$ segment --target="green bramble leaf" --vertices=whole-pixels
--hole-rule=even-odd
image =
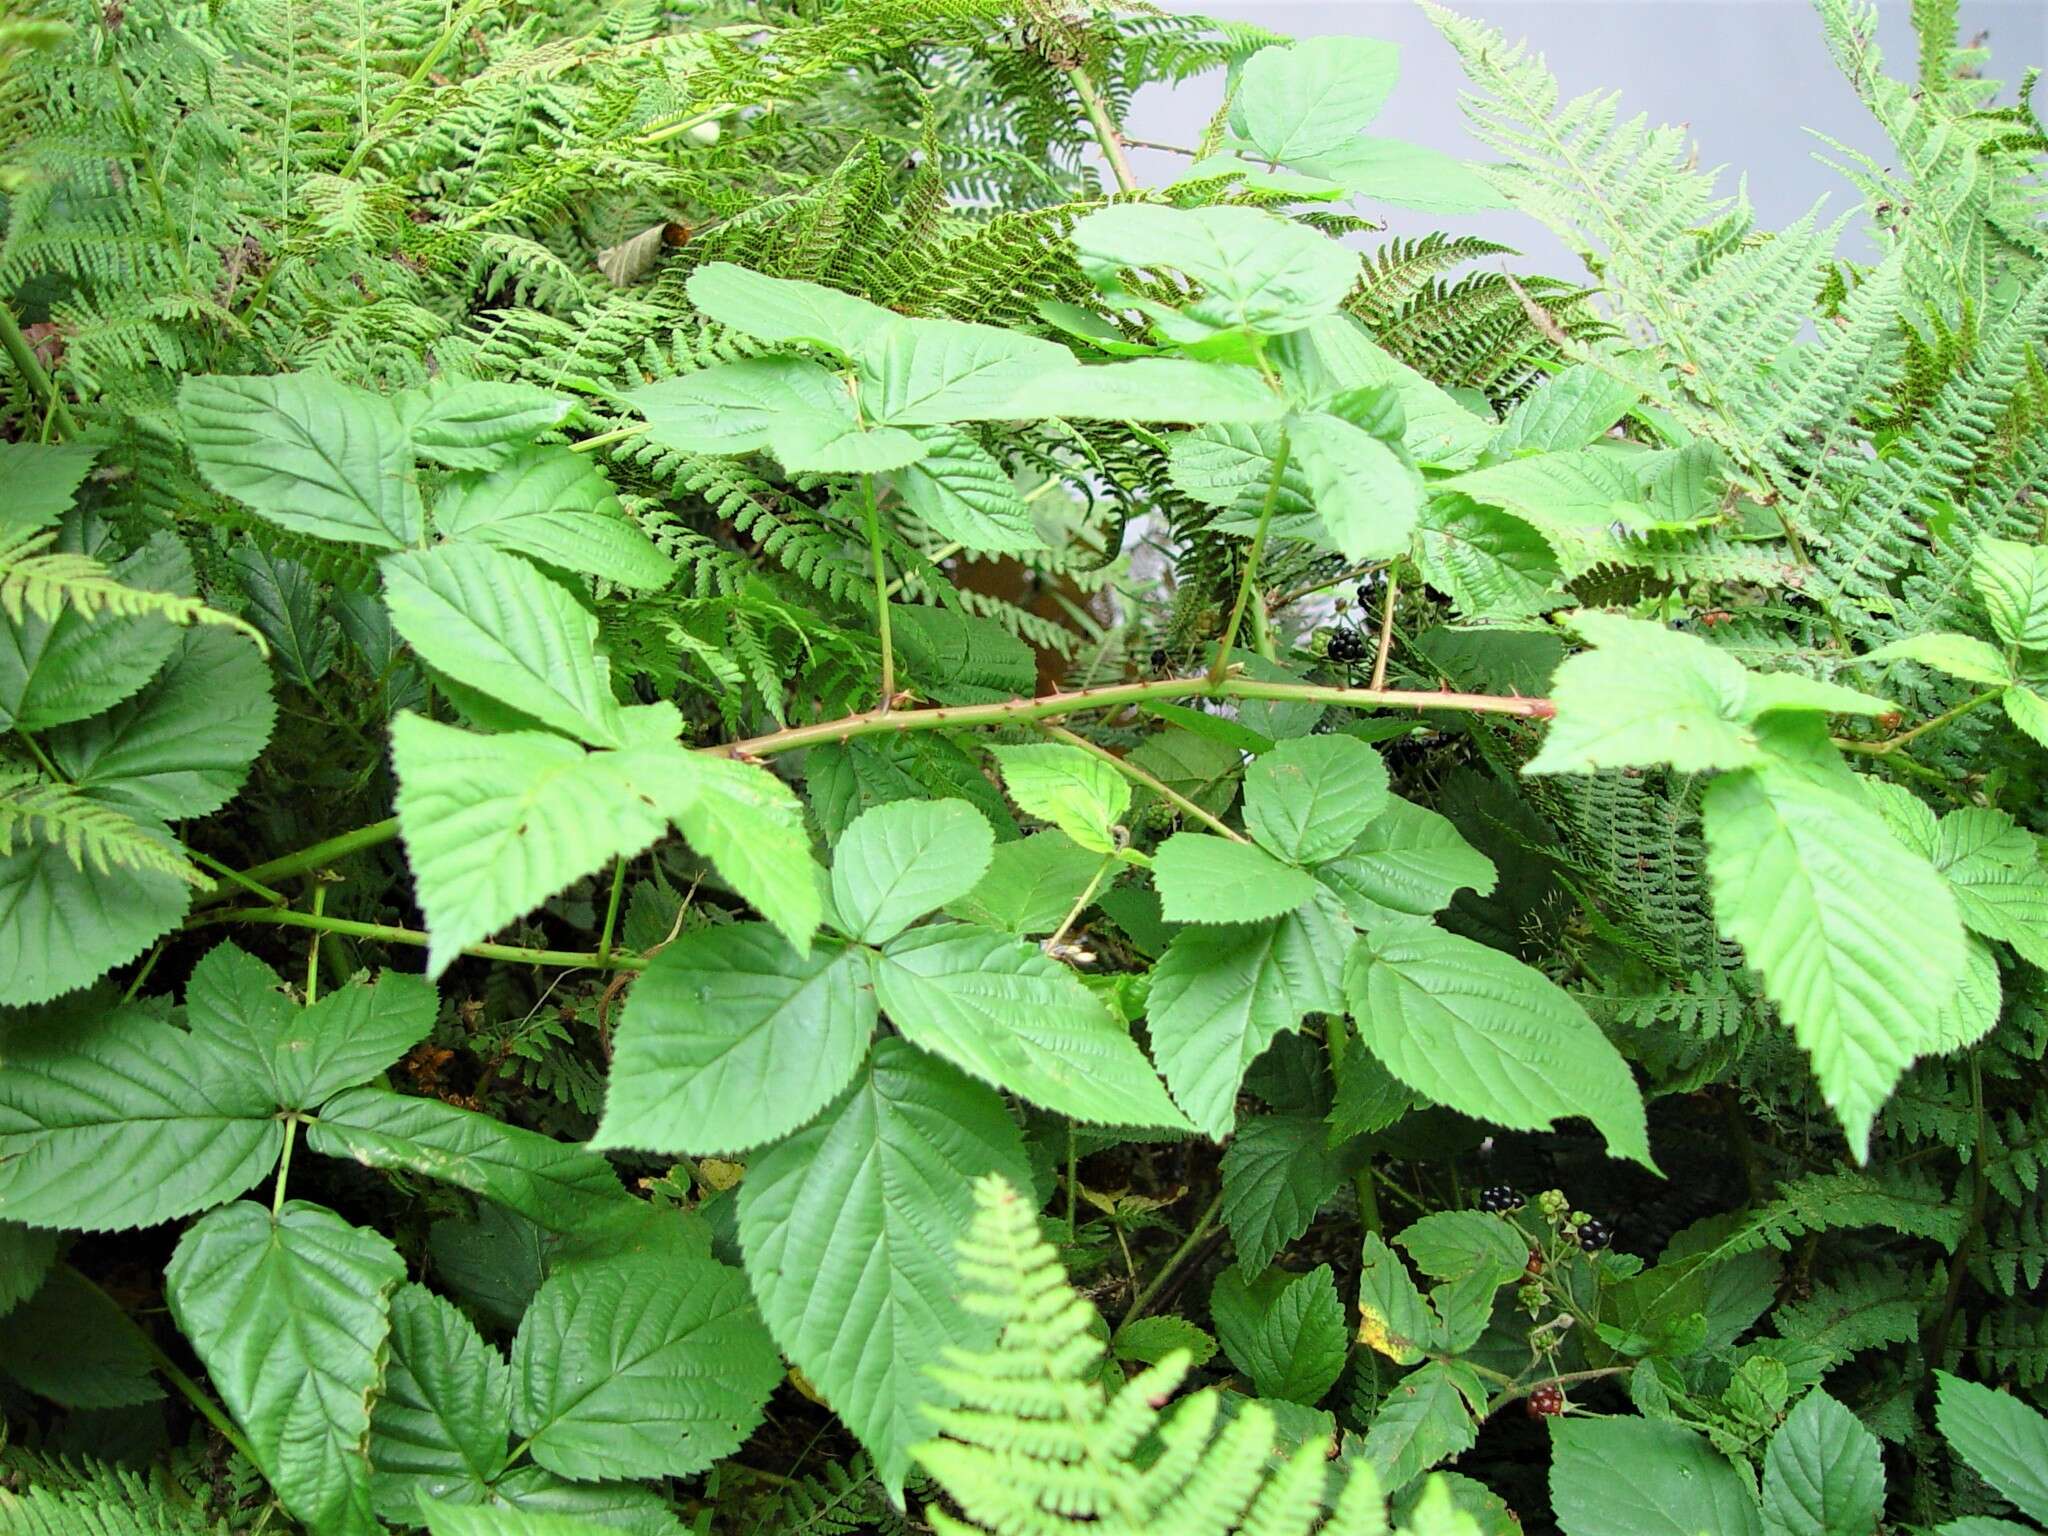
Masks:
[[[151,1226],[232,1199],[264,1177],[276,1163],[284,1140],[275,1097],[265,1080],[208,1038],[163,1022],[141,1007],[123,1007],[84,1020],[59,1018],[9,1023],[3,1036],[6,1070],[0,1073],[0,1218],[35,1226],[99,1231]],[[80,1178],[82,1168],[96,1171],[90,1181]]]
[[[1977,542],[1972,555],[1971,580],[1990,617],[1994,631],[2004,643],[2032,649],[2048,648],[2048,547],[1988,537]]]
[[[2048,1419],[2010,1394],[1937,1371],[1936,1424],[1944,1438],[1961,1459],[2031,1519],[2048,1522]]]
[[[1610,1154],[1654,1167],[1648,1146],[1642,1100],[1625,1062],[1572,997],[1515,957],[1417,920],[1384,926],[1359,939],[1345,966],[1345,989],[1362,1040],[1395,1076],[1429,1098],[1480,1120],[1522,1130],[1549,1126],[1562,1117],[1585,1116],[1602,1132]]]
[[[1359,562],[1406,554],[1425,499],[1421,475],[1380,438],[1330,413],[1310,413],[1289,418],[1289,443],[1292,454],[1298,458],[1330,541],[1350,561]]]
[[[1071,234],[1083,271],[1115,297],[1151,314],[1173,340],[1188,342],[1214,331],[1239,331],[1254,335],[1284,335],[1335,311],[1359,277],[1356,256],[1312,230],[1263,211],[1245,207],[1171,208],[1156,204],[1124,203],[1091,212],[1076,223]],[[1202,284],[1203,295],[1175,311],[1121,293],[1120,274],[1128,270],[1174,270]],[[1146,366],[1142,363],[1113,365],[1120,370]]]
[[[1247,1283],[1240,1268],[1228,1268],[1219,1276],[1210,1297],[1219,1343],[1234,1364],[1248,1375],[1260,1396],[1313,1405],[1327,1393],[1344,1368],[1348,1342],[1343,1309],[1329,1265],[1298,1276],[1271,1269]]]
[[[289,373],[263,377],[188,377],[179,390],[178,413],[195,461],[211,485],[287,531],[396,551],[420,542],[423,511],[413,468],[413,444],[394,402],[315,373]]]
[[[1885,1504],[1885,1480],[1879,1441],[1848,1408],[1818,1388],[1803,1398],[1772,1437],[1766,1452],[1762,1483],[1762,1516],[1764,1536],[1861,1536],[1877,1527]]]
[[[42,745],[65,778],[91,799],[149,818],[171,821],[207,815],[225,805],[243,785],[251,764],[270,738],[276,717],[267,671],[257,650],[240,636],[210,627],[184,633],[164,666],[141,691],[103,713],[49,731]]]
[[[423,1498],[488,1503],[493,1482],[506,1466],[511,1423],[511,1379],[504,1357],[481,1337],[457,1307],[419,1285],[407,1283],[393,1292],[390,1305],[390,1340],[382,1387],[372,1407],[369,1448],[373,1505],[380,1518],[394,1522],[414,1520]]]
[[[1595,648],[1569,657],[1558,669],[1550,689],[1557,712],[1527,773],[1583,773],[1605,768],[1667,763],[1680,772],[1743,768],[1764,760],[1746,709],[1749,673],[1738,662],[1699,638],[1652,623],[1581,611],[1569,621]]]
[[[1312,1116],[1275,1116],[1251,1117],[1240,1124],[1222,1158],[1222,1216],[1231,1233],[1239,1269],[1247,1278],[1265,1269],[1287,1244],[1301,1238],[1309,1229],[1318,1211],[1342,1187],[1348,1161],[1329,1148],[1324,1121]]]
[[[1267,159],[1288,163],[1345,145],[1380,113],[1399,78],[1399,52],[1393,45],[1376,40],[1348,37],[1323,37],[1290,45],[1262,48],[1246,62],[1231,108],[1231,127]]]
[[[1319,890],[1313,875],[1292,864],[1284,863],[1258,846],[1206,833],[1177,832],[1152,854],[1152,876],[1167,920],[1197,923],[1239,923],[1275,918],[1315,898]]]
[[[1051,743],[1020,746],[998,746],[991,749],[1011,799],[1028,814],[1053,824],[1077,845],[1104,856],[1117,850],[1115,829],[1128,812],[1131,800],[1130,782],[1099,757],[1075,747]]]
[[[0,1318],[5,1316],[35,1293],[55,1262],[58,1238],[57,1233],[32,1228],[10,1221],[0,1221]]]
[[[2032,687],[2014,686],[2006,690],[2001,697],[2001,704],[2012,724],[2042,746],[2048,746],[2048,696]]]
[[[1951,632],[1930,632],[1891,642],[1856,659],[1861,663],[1880,663],[1904,658],[1964,680],[2001,688],[2015,681],[2011,669],[1998,650],[1980,639]]]
[[[987,872],[970,892],[947,905],[947,915],[983,926],[1032,937],[1053,933],[1103,868],[1103,854],[1081,846],[1059,830],[1053,828],[995,845]]]
[[[977,1348],[993,1340],[994,1326],[962,1307],[953,1269],[955,1247],[973,1219],[972,1179],[995,1172],[1020,1189],[1030,1180],[1020,1136],[996,1094],[901,1040],[882,1040],[846,1095],[823,1118],[753,1161],[739,1191],[739,1234],[750,1281],[776,1341],[872,1454],[884,1483],[898,1485],[908,1469],[910,1449],[930,1436],[922,1405],[939,1400],[940,1386],[926,1371],[948,1345]]]
[[[831,881],[834,907],[843,932],[865,944],[886,944],[917,919],[971,891],[987,871],[995,839],[986,819],[965,800],[942,799],[927,801],[900,801],[867,810],[846,829],[835,850]]]
[[[1335,183],[1349,193],[1373,201],[1435,213],[1468,214],[1511,206],[1496,187],[1473,167],[1442,151],[1397,139],[1360,135],[1337,147],[1319,153],[1297,156],[1290,162],[1299,172]]]
[[[692,273],[686,288],[692,303],[705,314],[726,325],[773,343],[811,343],[851,356],[899,318],[890,311],[862,299],[819,284],[768,276],[728,262],[709,263]]]
[[[1964,969],[1963,930],[1955,899],[1929,860],[1903,846],[1823,741],[1809,728],[1797,734],[1780,731],[1771,738],[1780,755],[1761,767],[1716,778],[1703,797],[1705,832],[1717,922],[1738,942],[1811,1059],[1823,1096],[1840,1119],[1857,1158],[1865,1155],[1871,1121],[1911,1059],[1938,1047],[1940,1015]]]
[[[923,457],[925,446],[909,432],[893,428],[866,429],[844,380],[814,362],[790,357],[767,357],[724,364],[629,391],[625,397],[646,416],[651,441],[688,452],[738,454],[765,450],[774,454],[787,472],[876,473],[903,468]]]
[[[436,381],[423,391],[407,391],[393,400],[417,455],[454,470],[490,471],[523,454],[535,435],[560,425],[573,407],[568,398],[531,385],[497,380]]]
[[[1292,738],[1255,760],[1244,774],[1244,815],[1246,828],[1261,847],[1278,858],[1297,865],[1316,865],[1345,852],[1390,803],[1389,775],[1375,749],[1349,736],[1331,735]]]
[[[1524,397],[1506,416],[1489,444],[1489,452],[1502,459],[1522,454],[1569,450],[1588,446],[1602,439],[1640,398],[1640,388],[1590,362],[1567,369]]]
[[[443,538],[460,543],[474,543],[530,558],[561,569],[587,573],[628,588],[659,589],[674,575],[674,566],[628,518],[611,486],[588,458],[560,447],[519,449],[485,473],[461,477],[438,497],[433,510],[433,526]]]
[[[674,795],[690,756],[677,747],[636,747],[614,752],[591,752],[559,736],[529,730],[481,736],[406,713],[391,723],[398,820],[429,934],[428,975],[437,978],[466,946],[481,941],[581,876],[645,849],[666,832],[669,818],[662,797]]]
[[[1492,861],[1474,849],[1445,817],[1404,799],[1388,795],[1386,803],[1345,851],[1315,867],[1315,877],[1340,898],[1354,925],[1364,929],[1401,916],[1428,917],[1445,908],[1461,889],[1483,896],[1493,891],[1498,876]]]
[[[821,940],[805,958],[766,924],[742,924],[682,934],[655,955],[630,992],[615,1036],[605,1110],[592,1142],[599,1147],[631,1147],[672,1154],[729,1155],[771,1142],[805,1124],[840,1094],[860,1067],[878,1019],[870,952]]]
[[[286,996],[275,972],[231,943],[220,944],[197,963],[186,988],[187,1023],[194,1034],[234,1061],[241,1072],[266,1084],[277,1106],[312,1111],[341,1090],[372,1080],[429,1034],[437,1011],[437,993],[418,977],[386,971],[377,981],[357,979],[302,1009]]]
[[[1696,1536],[1703,1530],[1734,1536],[1763,1536],[1756,1500],[1743,1476],[1701,1436],[1679,1425],[1632,1418],[1563,1418],[1552,1420],[1551,1499],[1565,1536]]]
[[[202,1361],[218,1394],[255,1449],[257,1463],[288,1511],[312,1529],[342,1536],[373,1536],[379,1528],[371,1509],[370,1403],[382,1373],[381,1353],[389,1330],[389,1298],[405,1276],[405,1264],[385,1237],[350,1225],[322,1206],[288,1200],[277,1214],[248,1201],[222,1206],[186,1230],[165,1273],[166,1297],[179,1326]]]
[[[1234,1127],[1237,1092],[1247,1070],[1279,1034],[1298,1028],[1308,1013],[1342,1009],[1341,958],[1350,932],[1333,898],[1324,897],[1266,922],[1213,927],[1189,926],[1175,935],[1153,972],[1147,1008],[1153,1052],[1174,1099],[1199,1129],[1219,1140]]]
[[[981,553],[1026,553],[1047,548],[1032,523],[1029,507],[1006,470],[970,433],[946,426],[925,426],[911,433],[925,446],[923,458],[890,474],[890,481],[914,515],[940,536]]]
[[[391,556],[382,563],[386,602],[395,626],[422,659],[439,671],[550,728],[597,746],[623,746],[627,732],[611,689],[608,660],[597,647],[597,622],[572,596],[522,559],[479,545],[453,544]]]
[[[686,1258],[654,1246],[608,1254],[602,1263],[577,1266],[542,1283],[512,1345],[513,1427],[539,1465],[575,1480],[693,1475],[735,1451],[757,1423],[781,1372],[775,1350],[740,1272],[707,1257]]]
[[[433,1099],[406,1096],[367,1085],[345,1091],[325,1105],[307,1131],[307,1145],[315,1151],[373,1167],[398,1169],[462,1187],[518,1213],[545,1230],[566,1233],[622,1219],[637,1209],[607,1162],[581,1147]]]
[[[890,942],[875,965],[874,986],[883,1011],[911,1043],[1041,1107],[1090,1123],[1186,1128],[1187,1122],[1173,1105],[1141,1050],[1095,994],[1036,945],[969,924],[938,923],[916,929]]]
[[[1006,413],[1020,419],[1057,418],[1073,420],[1237,424],[1276,421],[1286,413],[1285,401],[1264,384],[1254,371],[1227,363],[1170,358],[1147,358],[1094,365],[1043,375],[1022,386],[1007,403]]]
[[[0,1318],[0,1367],[19,1387],[73,1409],[120,1408],[155,1402],[165,1396],[144,1339],[109,1296],[68,1264],[56,1266],[31,1296]]]
[[[67,512],[100,451],[88,445],[11,441],[0,444],[0,482],[7,485],[10,493],[4,510],[0,510],[0,540],[52,526]]]
[[[1480,1390],[1478,1379],[1454,1363],[1432,1361],[1399,1380],[1376,1411],[1362,1447],[1364,1458],[1375,1468],[1383,1486],[1400,1487],[1443,1460],[1471,1449],[1478,1437],[1470,1399]]]

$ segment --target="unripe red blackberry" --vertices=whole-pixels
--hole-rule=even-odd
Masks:
[[[1558,1416],[1564,1413],[1566,1406],[1564,1390],[1553,1382],[1535,1388],[1526,1399],[1526,1411],[1531,1418]]]

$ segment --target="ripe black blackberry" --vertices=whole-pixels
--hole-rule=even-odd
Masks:
[[[1155,672],[1164,672],[1167,668],[1169,660],[1168,652],[1162,647],[1152,649],[1149,659],[1151,670]]]
[[[1525,1203],[1522,1194],[1511,1185],[1495,1185],[1482,1190],[1478,1199],[1478,1207],[1482,1212],[1500,1214],[1518,1209]]]
[[[1577,1225],[1577,1240],[1581,1249],[1590,1252],[1608,1248],[1614,1239],[1611,1224],[1597,1219],[1592,1219]]]
[[[1365,638],[1357,629],[1346,626],[1338,626],[1331,631],[1326,648],[1326,655],[1329,660],[1347,664],[1363,660],[1367,654]]]

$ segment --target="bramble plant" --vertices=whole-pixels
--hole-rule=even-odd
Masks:
[[[48,2],[0,23],[0,1246],[0,1532],[10,1536],[562,1536],[833,1532],[1672,1536],[1993,1536],[2048,1525],[2048,1080],[2048,226],[2034,73],[2006,97],[1942,0],[1915,4],[1916,76],[1888,76],[1862,0],[1815,0],[1828,45],[1892,144],[1891,165],[1833,146],[1861,213],[1764,232],[1672,130],[1560,92],[1543,63],[1487,27],[1424,3],[1464,66],[1482,165],[1377,134],[1396,50],[1153,13],[905,0],[754,6],[374,1],[357,8]],[[1511,271],[1507,248],[1460,233],[1373,243],[1384,206],[1536,218],[1585,258],[1583,283]],[[1217,104],[1206,132],[1142,184],[1122,125],[1140,85],[1166,81]]]

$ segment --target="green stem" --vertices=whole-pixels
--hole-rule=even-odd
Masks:
[[[1370,686],[1377,689],[1384,687],[1393,636],[1393,624],[1398,592],[1398,567],[1390,566],[1386,573],[1381,615],[1375,660],[1371,675]]]
[[[286,855],[242,871],[237,884],[265,884],[323,868],[353,854],[392,841],[400,830],[395,816],[333,837],[292,854]]]
[[[1210,684],[1220,684],[1227,674],[1230,654],[1257,580],[1257,572],[1289,457],[1290,447],[1286,434],[1282,432],[1273,467],[1232,611],[1208,677]]]
[[[1164,1289],[1169,1280],[1213,1230],[1224,1199],[1220,1191],[1201,1215],[1187,1236],[1169,1257],[1162,1267],[1138,1294],[1122,1320],[1125,1325],[1141,1316]]]
[[[613,935],[619,910],[627,865],[627,861],[622,855],[616,862],[607,908],[596,953],[601,963],[611,956]]]
[[[862,507],[870,549],[876,593],[877,630],[881,654],[880,711],[887,714],[896,693],[888,583],[878,511],[871,477],[863,474],[860,478],[862,493]]]
[[[1865,742],[1836,738],[1835,744],[1843,749],[1866,755],[1885,756],[1892,754],[1919,736],[1950,722],[2001,696],[2004,690],[2000,688],[1980,694],[1906,731],[1880,742]]]
[[[1187,815],[1209,827],[1218,834],[1233,841],[1248,842],[1246,837],[1144,769],[1109,751],[1098,744],[1062,727],[1041,721],[1037,726],[1044,734],[1085,751],[1107,762],[1120,774],[1146,787]]]
[[[1438,710],[1500,714],[1540,721],[1554,717],[1555,706],[1546,698],[1420,690],[1379,690],[1260,680],[1228,674],[1219,682],[1202,677],[1165,678],[1007,700],[998,703],[913,710],[875,710],[699,749],[718,757],[757,758],[868,736],[929,730],[1019,726],[1089,711],[1197,696],[1297,700],[1351,708]],[[242,871],[241,881],[263,884],[315,870],[398,837],[398,820],[393,816]],[[426,944],[426,936],[414,930],[325,919],[321,925],[330,931],[409,944]],[[557,953],[479,944],[465,953],[537,963],[595,965],[597,956],[535,959]],[[196,917],[187,927],[228,920],[268,921],[308,926],[305,913],[240,913]],[[639,969],[641,960],[614,956],[604,964],[610,969]],[[201,909],[220,899],[219,891],[198,898]]]
[[[157,1372],[177,1390],[237,1452],[253,1465],[257,1463],[256,1451],[218,1403],[167,1355],[148,1332],[113,1301],[111,1297],[106,1297],[107,1305],[122,1317],[133,1330]],[[96,1291],[100,1288],[86,1280]]]
[[[648,431],[648,423],[641,422],[583,439],[569,445],[569,451],[575,453],[593,452],[600,447],[640,435]]]
[[[243,888],[260,899],[278,906],[289,906],[289,899],[280,893],[252,879],[247,875],[234,870],[220,861],[200,851],[188,849],[188,854],[195,862],[219,875],[224,879]]]
[[[320,935],[318,931],[309,947],[305,991],[305,1006],[311,1007],[317,1002],[318,994]],[[324,917],[325,884],[316,881],[313,894],[312,917],[317,920]]]
[[[59,784],[71,784],[70,780],[60,772],[37,741],[27,732],[17,727],[14,734],[26,748],[40,769],[51,779]]]
[[[1120,861],[1117,855],[1112,854],[1106,857],[1053,934],[1044,941],[1044,949],[1049,953],[1056,950],[1079,917],[1093,899],[1104,879]]]
[[[706,108],[682,115],[644,131],[634,141],[641,146],[653,146],[674,138],[699,127],[727,116],[740,109],[733,103],[718,103]]]
[[[1136,194],[1140,187],[1128,159],[1120,129],[1111,116],[1106,104],[1086,71],[1076,65],[1067,72],[1119,189],[1126,194]]]
[[[363,132],[356,148],[339,173],[345,179],[353,176],[366,160],[380,131],[403,107],[421,81],[425,79],[451,46],[459,33],[468,27],[483,8],[486,0],[467,0],[462,9],[450,18],[415,68]]]
[[[187,930],[224,923],[265,923],[313,929],[378,941],[420,947],[429,946],[430,936],[423,931],[274,908],[256,908],[204,913],[186,922]],[[477,944],[462,947],[464,955],[536,965],[638,971],[648,962],[637,956],[615,954],[604,958],[592,953],[560,951],[494,944]]]
[[[61,394],[28,344],[10,305],[0,300],[0,344],[32,393],[39,397],[62,435],[73,438],[78,432],[77,424]]]
[[[132,1001],[139,993],[164,951],[165,946],[163,941],[159,941],[150,951],[148,955],[123,993],[121,1001],[125,1004]]]
[[[273,1221],[280,1217],[285,1198],[289,1171],[297,1134],[298,1120],[296,1116],[288,1116],[285,1120],[285,1134],[280,1158],[275,1175],[272,1209]]]

